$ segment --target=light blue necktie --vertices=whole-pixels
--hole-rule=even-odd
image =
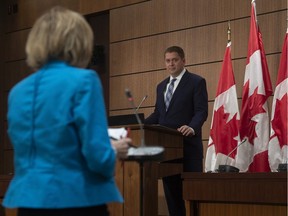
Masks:
[[[173,93],[174,83],[177,79],[175,78],[173,79],[172,79],[170,84],[169,84],[165,99],[166,110],[168,109]]]

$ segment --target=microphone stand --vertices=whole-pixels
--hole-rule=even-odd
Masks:
[[[146,161],[159,160],[159,157],[163,155],[164,149],[163,147],[146,147],[145,142],[144,130],[143,125],[137,111],[142,103],[147,97],[147,95],[143,98],[138,108],[136,108],[132,95],[129,89],[125,89],[125,93],[133,109],[138,123],[140,128],[140,130],[141,136],[140,134],[141,140],[140,147],[136,148],[134,157],[132,154],[130,161],[131,160],[133,160],[138,162],[140,167],[140,216],[143,216],[144,214],[143,202],[144,192],[143,176],[144,170],[144,162]],[[128,152],[128,161],[129,159],[129,150]]]
[[[145,146],[145,142],[144,133],[143,125],[141,121],[137,111],[138,109],[135,108],[135,106],[133,98],[131,92],[127,89],[125,90],[126,94],[126,95],[129,101],[130,102],[135,114],[137,122],[138,123],[140,127],[141,137],[141,141],[140,146],[143,147]],[[142,101],[139,106],[141,105],[141,103],[145,100],[145,96],[142,100]]]
[[[218,172],[237,172],[238,174],[239,170],[239,169],[233,166],[229,165],[227,165],[228,159],[233,152],[244,143],[245,143],[247,139],[244,139],[242,142],[233,149],[231,150],[233,151],[230,151],[226,158],[225,165],[219,165],[218,170]]]
[[[285,162],[283,163],[279,163],[277,170],[279,172],[287,172],[287,164],[288,166],[287,160],[285,164]]]
[[[137,114],[138,112],[138,111],[144,101],[147,99],[148,95],[145,95],[140,103],[136,109]]]

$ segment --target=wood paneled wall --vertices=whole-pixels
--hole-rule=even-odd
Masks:
[[[56,5],[60,5],[79,12],[85,15],[103,11],[109,16],[109,8],[115,8],[122,7],[126,5],[131,5],[146,0],[103,0],[95,2],[83,0],[51,0],[47,1],[31,0],[4,0],[1,7],[0,34],[0,71],[1,75],[0,86],[1,95],[0,102],[0,143],[0,174],[4,174],[13,173],[13,149],[9,142],[6,132],[7,125],[6,120],[7,102],[7,98],[9,91],[13,85],[31,73],[31,69],[27,67],[25,60],[25,43],[31,27],[37,18],[45,11],[49,8]],[[109,48],[109,35],[103,35],[102,38],[106,36],[107,45]],[[109,23],[105,23],[106,27],[109,33]],[[108,96],[109,91],[104,91]],[[109,81],[109,77],[105,80]]]
[[[4,54],[4,42],[3,44],[4,38],[4,7],[1,7],[0,10],[0,74],[1,78],[0,79],[0,173],[3,173],[3,165],[2,165],[4,160],[2,159],[4,158],[3,151],[3,146],[2,148],[4,141],[4,119],[5,111],[4,109],[5,105],[3,104],[6,104],[4,94],[4,88],[3,81],[1,81],[3,76],[2,73],[4,69],[4,60],[3,62]]]
[[[246,60],[250,22],[251,0],[208,0],[204,1],[194,0],[102,0],[95,1],[83,0],[51,0],[47,1],[31,0],[4,0],[4,7],[1,7],[0,24],[0,71],[1,75],[0,84],[0,174],[7,174],[13,172],[13,150],[6,136],[6,124],[7,96],[9,91],[14,84],[29,74],[31,70],[26,66],[24,49],[27,36],[32,25],[37,17],[46,9],[55,5],[61,5],[90,16],[97,12],[105,11],[109,17],[109,40],[108,47],[109,89],[104,89],[105,93],[109,92],[109,115],[113,115],[133,113],[124,93],[125,88],[129,88],[133,94],[136,104],[140,102],[144,96],[149,95],[139,111],[147,116],[153,111],[156,93],[156,85],[168,75],[164,67],[163,51],[169,46],[176,45],[183,47],[186,54],[186,61],[187,69],[206,78],[209,97],[209,116],[203,127],[203,136],[205,149],[208,140],[214,99],[227,40],[227,26],[230,19],[232,34],[232,55],[239,105],[241,104],[242,89]],[[287,0],[257,0],[257,7],[258,21],[261,30],[273,87],[275,85],[282,47],[287,25]],[[17,2],[17,12],[8,13],[8,8]]]
[[[141,2],[148,1],[146,0],[98,0],[93,2],[90,0],[79,0],[79,12],[81,12],[83,14],[92,14],[96,12],[99,12],[114,9],[112,8],[117,8],[129,5],[135,4]]]
[[[33,24],[38,17],[45,11],[51,7],[56,5],[60,5],[68,8],[74,10],[78,10],[79,3],[78,0],[51,0],[47,1],[27,0],[4,0],[4,5],[3,10],[4,8],[5,22],[5,33],[11,33],[12,36],[15,31],[20,31],[26,29],[30,29]],[[9,14],[9,11],[8,13],[9,8],[13,7],[13,5],[17,5],[17,12],[13,12]]]
[[[131,108],[124,95],[125,88],[129,88],[133,93],[136,103],[141,101],[144,95],[148,95],[147,99],[143,104],[139,112],[144,112],[146,116],[152,112],[155,101],[155,89],[157,84],[168,75],[164,68],[163,53],[166,47],[173,45],[178,45],[183,47],[186,53],[186,65],[189,70],[206,78],[209,96],[209,107],[211,112],[213,105],[217,84],[227,41],[227,23],[230,19],[232,32],[232,56],[238,96],[241,104],[242,86],[243,82],[246,59],[249,30],[250,12],[250,1],[224,0],[196,1],[184,0],[180,2],[176,0],[157,0],[143,1],[139,0],[115,1],[102,1],[92,5],[90,1],[63,0],[53,1],[40,1],[34,0],[18,1],[18,13],[8,15],[6,10],[13,1],[7,0],[6,7],[2,7],[5,21],[2,27],[1,41],[2,51],[1,69],[3,76],[1,112],[2,122],[6,111],[6,100],[9,89],[17,82],[32,71],[26,66],[24,49],[27,36],[30,28],[37,17],[50,6],[58,4],[80,11],[84,14],[110,9],[110,25],[109,72],[110,76],[109,81],[110,89],[104,89],[105,92],[109,92],[110,115],[114,115],[132,113]],[[268,0],[257,1],[258,21],[261,29],[273,86],[275,85],[282,46],[286,28],[287,4],[285,0],[272,1]],[[208,139],[212,111],[209,115],[203,129],[204,139]],[[123,6],[125,1],[127,6]]]

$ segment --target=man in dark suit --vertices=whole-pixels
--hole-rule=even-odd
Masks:
[[[208,98],[205,79],[195,74],[188,72],[185,68],[185,55],[183,50],[181,47],[174,46],[167,48],[164,54],[166,68],[170,75],[170,76],[157,85],[157,97],[154,111],[149,117],[145,119],[145,124],[157,124],[176,129],[184,135],[183,144],[183,172],[202,172],[203,168],[202,162],[203,158],[203,149],[201,128],[207,117],[208,113]],[[182,183],[181,174],[162,178],[163,186],[170,216],[185,216],[185,205],[182,194]]]

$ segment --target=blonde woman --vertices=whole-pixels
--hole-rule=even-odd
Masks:
[[[120,157],[125,157],[130,139],[126,138],[111,144],[108,136],[106,115],[100,80],[95,72],[85,68],[90,60],[93,46],[93,34],[89,25],[80,14],[61,7],[56,7],[51,9],[37,20],[29,34],[26,46],[27,60],[28,65],[35,69],[34,73],[17,84],[10,92],[8,104],[8,133],[14,148],[14,156],[15,174],[4,199],[3,205],[8,208],[18,208],[18,216],[43,216],[91,216],[105,216],[109,215],[106,204],[110,202],[123,202],[122,197],[115,184],[114,179],[116,155],[118,150]]]

